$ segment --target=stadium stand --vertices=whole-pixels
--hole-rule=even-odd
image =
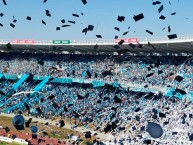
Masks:
[[[38,123],[30,126],[32,118],[47,121],[41,127],[47,127],[39,132],[47,136],[46,130],[55,118],[59,119],[56,126],[63,128],[68,122],[73,130],[78,128],[85,131],[84,137],[90,139],[93,135],[102,134],[104,138],[97,138],[93,141],[93,145],[128,145],[158,144],[169,145],[191,145],[193,140],[192,121],[193,97],[193,56],[193,35],[179,35],[180,32],[192,33],[190,24],[192,20],[190,16],[189,3],[177,1],[179,7],[176,2],[164,1],[155,1],[143,3],[137,2],[135,6],[133,1],[118,3],[102,1],[94,3],[81,0],[82,7],[71,2],[60,4],[59,1],[55,4],[45,0],[38,4],[30,2],[13,3],[14,8],[9,9],[12,4],[6,0],[2,0],[2,9],[0,15],[3,19],[0,24],[0,28],[6,28],[1,32],[5,39],[0,39],[0,115],[13,115],[12,124],[18,132],[11,131],[8,126],[0,126],[0,140],[11,142],[15,140],[31,144],[46,144],[55,145],[72,143],[56,139],[41,137],[38,132]],[[69,139],[76,141],[71,144],[81,144],[80,133],[77,137],[70,133]],[[17,130],[24,130],[29,127],[31,133],[23,134]],[[48,40],[35,40],[36,37],[44,38],[45,34]],[[150,37],[148,36],[164,34],[164,37]],[[33,10],[34,5],[37,11],[33,13],[24,10]],[[39,23],[44,26],[39,29],[35,23]],[[95,36],[96,40],[83,40]],[[127,4],[130,6],[131,16],[128,12]],[[155,11],[151,13],[151,6],[155,7]],[[31,118],[26,122],[24,116]],[[133,39],[128,36],[136,35]],[[44,17],[51,17],[50,21]],[[139,38],[145,34],[146,38]],[[53,129],[54,134],[59,133]],[[110,20],[118,21],[117,24]],[[14,20],[9,19],[12,15]],[[30,39],[19,39],[27,37]],[[125,22],[125,25],[118,25]],[[69,8],[74,8],[71,12]],[[163,13],[166,9],[168,13]],[[67,27],[72,29],[67,31]],[[106,31],[109,26],[110,31]],[[80,38],[81,40],[74,40]]]
[[[47,54],[42,57],[42,54],[35,54],[7,53],[0,56],[1,62],[1,92],[0,108],[1,112],[10,113],[16,113],[20,111],[39,118],[48,119],[52,119],[55,115],[67,120],[74,127],[81,126],[101,132],[114,134],[118,137],[113,139],[122,142],[136,142],[136,140],[142,145],[146,139],[158,143],[163,139],[165,143],[171,143],[173,139],[179,138],[187,139],[192,134],[188,127],[192,125],[190,111],[193,106],[191,103],[192,85],[190,85],[192,81],[192,58],[185,56],[145,56],[115,56],[99,55],[94,57],[91,55],[69,55]],[[155,121],[161,125],[164,131],[164,135],[157,140],[146,134],[147,124],[152,121]],[[175,127],[174,122],[178,123],[182,120],[182,126]],[[155,87],[165,89],[165,92],[154,90]],[[124,86],[123,84],[132,83],[133,87]],[[180,127],[189,131],[189,134],[179,129]],[[172,135],[176,131],[180,133]],[[180,140],[176,140],[176,143],[180,143]],[[27,78],[31,75],[31,79]],[[178,112],[179,117],[176,116]]]

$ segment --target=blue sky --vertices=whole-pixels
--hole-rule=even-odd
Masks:
[[[84,40],[96,39],[96,34],[102,35],[104,39],[113,39],[116,34],[121,38],[131,38],[164,36],[168,35],[167,28],[169,24],[171,27],[171,34],[175,33],[179,35],[188,34],[193,34],[193,0],[171,0],[171,6],[168,0],[160,0],[164,5],[164,9],[159,15],[158,9],[161,5],[152,6],[152,0],[86,0],[89,2],[85,5],[79,0],[48,0],[47,3],[43,3],[42,0],[7,0],[7,6],[4,6],[0,0],[0,13],[4,13],[4,17],[0,17],[0,21],[4,26],[0,28],[0,39],[24,39],[47,40],[57,39]],[[61,19],[76,21],[76,24],[66,28],[61,28],[61,31],[56,31],[56,27],[61,26]],[[86,36],[82,33],[82,29],[88,26],[90,24],[95,26],[94,31],[88,32]],[[137,22],[134,21],[133,16],[140,13],[144,13],[144,19]],[[13,20],[13,15],[18,20],[14,29],[9,25]],[[118,15],[125,16],[125,22],[118,22],[117,19]],[[73,17],[71,13],[76,13],[80,15],[81,11],[85,14],[79,18]],[[45,15],[45,9],[49,9],[52,16],[51,18]],[[161,14],[167,16],[164,21],[159,19]],[[147,29],[155,33],[153,36],[144,31]],[[32,22],[26,20],[26,16],[32,16]],[[129,33],[125,36],[121,35],[126,31],[128,31],[128,27],[130,27]],[[45,27],[41,22],[42,19],[48,24]],[[119,27],[121,31],[119,32],[114,30],[114,27]],[[176,11],[176,15],[172,16],[170,14]],[[161,30],[165,27],[164,31]]]

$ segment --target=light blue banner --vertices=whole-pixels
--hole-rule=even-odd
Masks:
[[[92,82],[93,87],[100,87],[105,86],[105,82],[104,81],[100,81],[94,80]]]

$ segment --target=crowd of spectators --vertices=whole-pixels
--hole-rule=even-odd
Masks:
[[[162,125],[165,133],[160,139],[154,140],[155,144],[161,142],[172,144],[184,142],[193,133],[188,128],[192,128],[191,117],[188,118],[189,112],[193,106],[191,102],[186,98],[180,100],[165,97],[163,93],[156,93],[158,94],[137,92],[132,91],[127,88],[118,87],[114,88],[106,86],[95,88],[89,85],[85,87],[81,84],[70,85],[66,84],[47,83],[40,92],[35,93],[29,97],[23,93],[6,99],[4,104],[0,107],[1,111],[5,109],[20,103],[15,111],[20,110],[34,116],[46,119],[52,119],[53,116],[59,116],[67,121],[73,126],[82,126],[102,132],[115,134],[120,140],[134,143],[137,142],[141,144],[146,139],[150,138],[147,134],[143,135],[146,130],[140,131],[141,127],[146,126],[148,121],[157,122]],[[107,82],[117,81],[120,83],[124,83],[143,84],[147,86],[168,87],[179,88],[189,92],[193,91],[192,84],[192,74],[193,64],[191,57],[183,56],[131,56],[81,55],[40,54],[25,54],[9,53],[7,54],[0,54],[0,73],[7,74],[21,75],[25,73],[31,73],[38,76],[67,77],[100,80]],[[32,82],[24,82],[15,92],[32,90],[36,83]],[[5,91],[9,90],[13,82],[5,80],[1,82],[1,90]],[[165,117],[159,117],[151,111],[154,107],[158,113],[165,113]],[[178,75],[182,76],[183,80],[179,82],[174,79]],[[111,75],[104,76],[103,71],[110,71]],[[174,128],[175,123],[179,125],[177,132]],[[186,116],[178,117],[176,112]],[[175,143],[170,140],[178,138]],[[22,100],[28,98],[27,102]],[[172,135],[173,132],[179,133]],[[183,120],[182,126],[180,120]],[[152,75],[147,75],[152,73]]]
[[[6,73],[20,75],[29,72],[36,75],[41,76],[45,76],[49,75],[55,77],[70,77],[92,79],[109,81],[113,81],[117,80],[120,82],[132,82],[136,84],[147,84],[161,87],[165,87],[174,83],[179,86],[183,89],[187,89],[192,90],[192,85],[188,85],[192,82],[192,61],[191,57],[183,56],[159,56],[119,56],[97,55],[96,56],[90,55],[75,55],[53,54],[35,54],[9,53],[7,54],[1,54],[1,60],[0,67],[1,73]],[[177,74],[186,75],[182,84],[176,84],[176,82],[172,82],[173,77],[170,77],[170,74]],[[111,71],[111,75],[105,77],[101,74],[107,70]],[[154,73],[150,78],[146,78],[146,75],[150,73]],[[159,60],[160,64],[158,67],[154,67]],[[90,76],[86,75],[89,71]]]

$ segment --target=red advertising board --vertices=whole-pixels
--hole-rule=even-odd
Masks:
[[[121,41],[122,40],[124,40],[124,43],[134,43],[138,42],[138,38],[122,38],[120,39],[115,39],[115,43],[117,43]]]
[[[35,40],[12,40],[11,43],[24,44],[34,44],[35,42]]]

